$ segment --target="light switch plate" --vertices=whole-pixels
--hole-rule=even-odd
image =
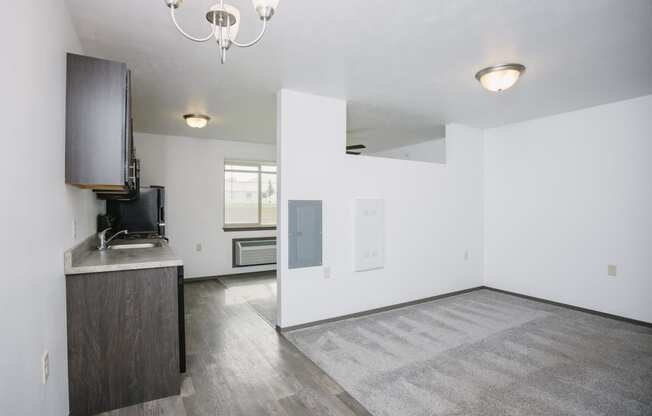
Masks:
[[[617,277],[617,266],[615,265],[609,264],[608,267],[608,276],[613,277]]]

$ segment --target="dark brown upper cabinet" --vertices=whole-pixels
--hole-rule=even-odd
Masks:
[[[67,54],[66,140],[66,183],[103,192],[127,195],[138,186],[138,171],[134,153],[131,110],[130,73],[125,63],[72,54]]]

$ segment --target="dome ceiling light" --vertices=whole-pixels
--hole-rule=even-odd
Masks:
[[[515,84],[526,69],[524,65],[513,63],[509,64],[504,64],[488,67],[478,71],[475,77],[480,83],[484,89],[494,92],[499,92],[510,88]]]
[[[239,31],[240,19],[240,12],[236,7],[226,4],[221,0],[207,11],[206,18],[211,26],[211,32],[205,37],[200,38],[191,36],[181,28],[176,19],[175,10],[181,6],[183,0],[164,0],[166,5],[170,8],[171,17],[173,22],[182,35],[191,40],[197,42],[205,42],[215,38],[220,49],[220,62],[224,63],[226,59],[226,51],[233,45],[244,48],[252,46],[259,42],[262,38],[266,30],[267,24],[274,14],[278,6],[279,0],[253,0],[253,5],[258,15],[262,22],[262,28],[258,36],[252,41],[248,43],[239,43],[236,39]]]
[[[187,125],[192,128],[203,128],[209,123],[210,117],[205,115],[195,114],[187,114],[183,116],[183,117]]]

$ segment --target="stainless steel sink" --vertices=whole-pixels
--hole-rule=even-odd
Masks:
[[[115,250],[132,249],[145,248],[149,248],[162,247],[163,243],[158,241],[156,242],[122,242],[115,244],[109,246],[108,249]]]

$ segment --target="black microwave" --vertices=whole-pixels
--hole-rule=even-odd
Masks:
[[[165,237],[166,233],[165,226],[165,188],[161,186],[142,186],[139,190],[139,194],[137,199],[124,201],[120,200],[107,200],[107,214],[111,221],[111,225],[114,230],[128,230],[130,235],[141,235],[145,237],[155,235]]]

